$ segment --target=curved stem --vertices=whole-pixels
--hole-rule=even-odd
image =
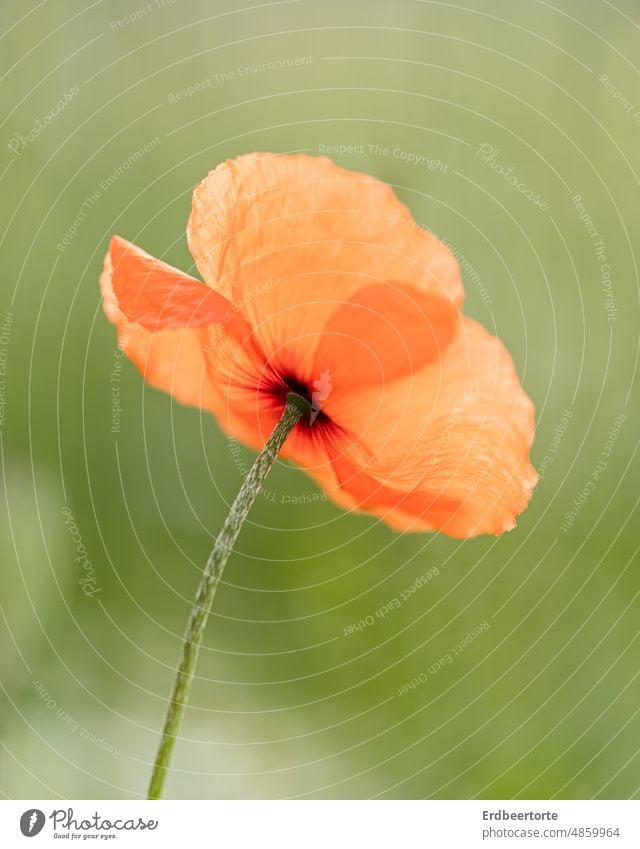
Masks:
[[[298,398],[290,395],[280,419],[247,475],[218,536],[204,568],[184,638],[181,662],[177,671],[150,782],[148,793],[148,799],[159,799],[161,795],[176,738],[185,709],[198,654],[207,620],[217,588],[227,561],[244,522],[260,490],[262,484],[274,463],[288,435],[303,415],[304,409]]]

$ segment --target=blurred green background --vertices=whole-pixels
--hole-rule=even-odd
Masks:
[[[166,794],[184,798],[291,797],[631,797],[640,795],[640,733],[637,412],[639,179],[640,151],[640,16],[633,0],[413,2],[286,0],[258,5],[179,0],[11,3],[0,10],[1,132],[0,446],[2,451],[0,793],[10,798],[143,796],[189,607],[208,548],[241,481],[237,457],[213,419],[145,386],[133,366],[117,357],[113,329],[101,312],[97,281],[110,233],[117,232],[186,271],[194,271],[184,238],[192,188],[220,161],[251,150],[323,152],[330,145],[353,146],[334,160],[390,182],[421,224],[451,242],[464,268],[467,312],[505,339],[538,412],[533,461],[543,474],[531,505],[510,535],[460,542],[436,535],[397,535],[371,518],[346,514],[325,501],[291,504],[287,496],[322,495],[302,471],[279,463],[241,536],[215,603]],[[434,565],[440,573],[387,616],[375,614]],[[113,374],[121,363],[119,432],[112,432]],[[93,569],[92,596],[82,591],[88,564],[76,560],[80,544]],[[454,657],[454,649],[484,621],[487,626]],[[350,624],[374,622],[349,635]]]

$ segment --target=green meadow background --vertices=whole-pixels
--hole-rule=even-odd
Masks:
[[[439,535],[397,535],[376,520],[336,509],[303,472],[281,462],[273,472],[231,559],[211,617],[166,793],[173,798],[615,798],[640,797],[640,681],[637,440],[638,280],[640,129],[640,17],[635,0],[468,0],[464,3],[429,0],[241,3],[178,0],[10,3],[0,9],[0,409],[2,480],[0,547],[0,795],[11,798],[135,798],[144,795],[184,627],[203,562],[252,453],[227,441],[213,419],[145,386],[132,364],[119,358],[112,328],[101,311],[97,280],[109,237],[115,231],[188,272],[195,271],[184,238],[192,188],[220,161],[252,150],[322,152],[333,146],[336,162],[390,182],[421,224],[449,241],[464,267],[467,312],[505,340],[538,413],[533,457],[542,479],[516,530],[498,539],[453,540]],[[429,572],[407,601],[393,601]]]

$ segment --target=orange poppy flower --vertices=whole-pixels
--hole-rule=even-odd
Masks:
[[[306,469],[335,501],[349,508],[371,512],[399,530],[439,530],[456,538],[510,530],[529,500],[537,478],[528,457],[534,430],[533,405],[521,388],[510,357],[501,342],[460,312],[463,292],[458,265],[448,248],[417,225],[389,187],[374,178],[339,168],[327,158],[256,153],[220,164],[195,190],[187,232],[189,246],[204,283],[160,261],[118,236],[112,239],[101,278],[105,312],[118,329],[119,345],[153,385],[172,394],[177,400],[212,412],[227,432],[255,448],[261,448],[280,417],[289,392],[305,396],[312,412],[295,426],[281,452]]]

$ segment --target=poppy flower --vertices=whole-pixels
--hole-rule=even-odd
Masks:
[[[117,329],[120,346],[152,385],[170,393],[179,401],[212,412],[226,432],[258,450],[264,445],[292,392],[307,400],[310,412],[294,428],[281,451],[307,471],[334,501],[348,508],[373,513],[398,530],[439,531],[458,538],[509,531],[529,500],[537,478],[528,456],[534,432],[534,413],[504,345],[476,322],[462,315],[463,288],[458,264],[448,248],[417,224],[389,186],[367,175],[344,170],[325,157],[255,153],[222,163],[195,190],[187,232],[188,244],[203,282],[170,266],[118,236],[113,237],[101,277],[104,310]]]

